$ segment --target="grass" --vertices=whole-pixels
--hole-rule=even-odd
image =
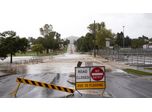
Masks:
[[[67,50],[67,48],[62,49],[64,50],[58,50],[53,52],[47,53],[49,54],[45,53],[39,54],[37,55],[37,53],[32,51],[28,51],[25,53],[16,53],[16,56],[44,56],[56,55],[65,53]]]
[[[111,72],[112,70],[108,68],[107,69],[106,67],[105,72]]]
[[[152,70],[152,68],[145,68],[143,69]]]
[[[152,75],[152,73],[148,72],[140,71],[141,70],[129,69],[123,69],[123,71],[124,71],[131,74],[143,76],[147,76]]]
[[[27,51],[26,53],[16,53],[15,56],[37,56],[37,54],[36,53],[31,51]]]

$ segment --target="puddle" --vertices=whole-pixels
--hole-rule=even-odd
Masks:
[[[126,74],[128,73],[120,69],[116,69],[111,72],[112,73],[122,73]]]

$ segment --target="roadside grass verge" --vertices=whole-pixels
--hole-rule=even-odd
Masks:
[[[109,68],[106,68],[105,71],[106,72],[110,72],[113,71]]]
[[[15,57],[16,56],[45,56],[56,55],[65,53],[67,50],[67,48],[62,49],[64,50],[58,50],[51,52],[48,53],[48,54],[44,52],[45,53],[40,54],[36,54],[38,53],[32,51],[28,51],[25,53],[16,53]]]
[[[15,56],[37,56],[36,52],[28,51],[25,53],[16,53]]]
[[[123,71],[124,71],[131,74],[142,76],[150,76],[151,75],[152,77],[152,73],[148,72],[140,71],[141,70],[129,69],[123,69]]]
[[[152,70],[152,68],[145,68],[143,69]]]

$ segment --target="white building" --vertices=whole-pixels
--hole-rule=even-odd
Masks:
[[[148,44],[143,45],[144,50],[145,49],[150,49],[148,48],[152,49],[152,42],[148,42],[150,43]]]

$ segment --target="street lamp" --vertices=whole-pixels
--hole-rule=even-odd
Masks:
[[[126,26],[123,26],[123,49],[124,47],[125,40],[124,37],[125,39],[124,32],[124,27]]]
[[[94,27],[93,31],[94,41],[93,45],[94,43],[94,57],[96,57],[96,49],[95,46],[96,48],[95,43],[96,38],[95,40],[96,36],[96,32],[95,25],[95,19],[94,22]]]

